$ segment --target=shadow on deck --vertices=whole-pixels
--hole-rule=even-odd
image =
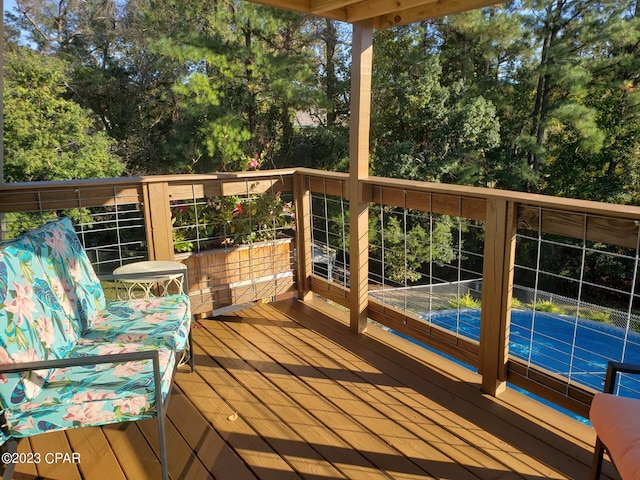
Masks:
[[[456,480],[477,479],[587,479],[595,435],[591,428],[510,390],[496,400],[479,391],[479,375],[374,326],[364,336],[350,333],[341,312],[331,310],[331,318],[315,307],[294,300],[258,306],[220,318],[201,320],[193,332],[197,373],[179,372],[169,406],[167,427],[170,477],[189,479],[212,478],[239,480],[253,478],[278,480],[291,478],[326,479],[439,478]],[[104,479],[132,479],[161,478],[156,453],[156,429],[154,420],[106,427],[77,429],[42,435],[20,442],[19,452],[66,452],[79,454],[80,464],[62,462],[19,465],[15,478]],[[604,470],[617,479],[610,463]]]

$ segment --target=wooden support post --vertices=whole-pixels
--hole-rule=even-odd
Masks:
[[[294,173],[294,192],[296,219],[296,239],[298,299],[307,300],[311,298],[310,283],[310,277],[312,273],[311,214],[311,195],[306,183],[306,176],[301,173]]]
[[[508,348],[515,255],[517,217],[517,207],[515,203],[504,199],[491,198],[487,202],[487,212],[485,226],[485,234],[480,343],[480,361],[479,370],[482,376],[482,390],[496,397],[506,388],[506,365],[508,357]]]
[[[168,187],[166,182],[143,184],[143,195],[145,206],[145,222],[148,247],[149,260],[174,260],[173,239]]]
[[[366,20],[353,24],[351,86],[350,145],[349,207],[350,221],[350,326],[353,331],[360,333],[366,329],[368,304],[368,203],[363,201],[362,186],[361,180],[367,179],[369,171],[369,146],[372,66],[373,50],[373,20]]]

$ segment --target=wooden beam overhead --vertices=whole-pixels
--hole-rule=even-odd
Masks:
[[[353,23],[365,20],[373,20],[374,28],[381,29],[412,23],[502,3],[500,0],[247,0],[257,3],[277,8],[291,10],[307,14]]]
[[[354,4],[361,3],[365,3],[360,0],[310,0],[310,9],[312,13],[319,15],[332,10],[344,9],[344,8]]]
[[[501,3],[495,0],[433,0],[421,6],[404,10],[400,9],[393,13],[379,16],[374,20],[374,28],[381,29],[403,25],[440,17],[489,6]]]
[[[294,11],[306,14],[319,16],[341,21],[347,21],[346,16],[346,11],[343,9],[336,9],[317,12],[312,11],[312,4],[310,0],[246,0],[255,3],[281,9]]]
[[[421,7],[435,2],[438,0],[384,0],[372,1],[360,1],[346,8],[347,22],[356,22],[361,20],[373,18],[376,19],[384,15],[394,15],[398,14],[409,9]]]

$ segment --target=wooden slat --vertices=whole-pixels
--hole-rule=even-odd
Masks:
[[[299,329],[292,328],[287,330],[297,341],[285,340],[281,342],[291,350],[295,350],[302,358],[312,358],[317,362],[321,362],[327,372],[347,372],[339,374],[339,383],[367,404],[371,406],[391,420],[423,439],[457,465],[464,467],[466,471],[455,471],[449,466],[446,471],[435,472],[439,478],[465,478],[471,472],[482,479],[483,471],[506,472],[514,468],[530,475],[548,471],[545,466],[528,461],[523,461],[521,453],[514,449],[496,454],[487,455],[482,449],[475,446],[473,442],[490,445],[496,441],[488,435],[484,438],[474,432],[460,432],[448,426],[453,423],[457,425],[461,420],[451,411],[447,417],[439,415],[441,409],[432,399],[422,395],[416,391],[409,393],[404,383],[406,377],[413,373],[405,370],[401,366],[390,364],[381,369],[382,363],[372,361],[372,356],[356,354],[348,350],[331,348],[334,343],[327,336],[327,329],[313,326],[313,330],[302,333]],[[362,389],[360,384],[371,381],[372,388]],[[257,324],[256,328],[266,331],[266,327]]]
[[[351,199],[349,203],[350,275],[351,288],[350,295],[351,328],[357,332],[361,332],[366,328],[367,322],[368,282],[369,269],[368,256],[368,227],[369,215],[368,202],[364,196],[362,180],[369,176],[369,148],[373,46],[373,29],[371,21],[364,20],[353,26],[351,78],[351,90],[349,150],[349,195]]]
[[[255,480],[256,477],[205,418],[178,387],[174,387],[167,414],[171,422],[180,432],[189,446],[197,456],[199,460],[215,478],[233,478],[233,480]],[[193,380],[201,380],[190,372],[177,373],[176,383],[187,383]]]
[[[68,430],[66,433],[68,440],[73,452],[78,454],[80,459],[79,468],[83,478],[98,478],[106,472],[109,472],[109,479],[118,480],[125,480],[126,478],[119,464],[111,451],[110,446],[102,430],[97,427],[92,427],[88,428],[77,428]]]
[[[466,198],[466,197],[429,192],[417,191],[405,189],[399,189],[381,188],[373,185],[370,201],[386,205],[391,205],[403,208],[419,210],[425,212],[448,215],[482,221],[486,221],[486,199]]]
[[[71,455],[74,453],[68,441],[64,431],[57,431],[31,437],[30,440],[32,451],[40,455],[41,461],[36,467],[40,477],[53,480],[72,480],[81,478],[77,463],[60,460],[56,460],[55,454],[68,455],[71,460]]]
[[[595,436],[593,429],[512,390],[494,398],[481,394],[479,374],[375,326],[356,336],[349,328],[349,313],[318,301],[302,303],[296,300],[263,305],[194,325],[196,373],[179,370],[167,413],[170,478],[295,479],[349,478],[358,480],[398,478],[416,479],[441,478],[474,480],[521,479],[533,480],[587,478]],[[64,470],[20,466],[15,478],[78,478],[100,480],[104,478],[159,479],[156,420],[44,434],[19,442],[19,451],[80,453],[81,465],[60,465]],[[603,479],[618,478],[607,460]],[[521,367],[514,363],[512,372]]]
[[[213,478],[209,471],[205,467],[189,445],[185,441],[176,427],[172,422],[166,422],[165,429],[168,454],[168,463],[169,475],[174,478],[187,478],[197,480],[212,480]],[[159,458],[158,433],[157,421],[155,419],[150,421],[137,422],[140,429],[154,451],[155,455]]]
[[[316,14],[321,14],[325,12],[333,10],[342,9],[346,7],[355,3],[361,2],[361,0],[310,0],[310,5],[311,13]]]
[[[640,231],[638,220],[628,219],[620,219],[590,215],[582,213],[573,213],[559,210],[541,209],[533,207],[521,206],[518,211],[518,228],[533,231],[541,230],[546,233],[560,235],[573,238],[605,243],[634,249],[638,246]]]
[[[29,191],[20,191],[0,192],[0,212],[18,212],[56,210],[86,207],[108,206],[130,204],[135,204],[141,201],[138,187],[94,187],[45,189],[39,190],[33,188]]]
[[[36,463],[17,463],[15,466],[13,480],[33,480],[37,475]],[[24,459],[33,458],[32,454],[34,453],[31,449],[30,443],[28,438],[23,438],[18,441],[17,452],[20,454],[25,454]],[[4,462],[0,462],[0,473],[4,474]]]
[[[128,479],[151,480],[161,478],[161,467],[158,459],[153,450],[142,434],[138,425],[141,421],[136,423],[128,423],[109,425],[102,428],[103,431],[110,445],[114,455]],[[145,422],[156,422],[153,420],[145,420]]]
[[[350,415],[330,400],[334,397],[319,394],[320,380],[314,382],[313,373],[303,364],[297,364],[295,360],[281,357],[273,363],[277,345],[270,342],[262,344],[268,350],[268,354],[260,351],[242,339],[251,334],[251,330],[238,323],[230,323],[228,326],[243,330],[241,339],[236,335],[231,335],[218,325],[212,324],[206,327],[212,332],[211,341],[227,355],[232,355],[231,349],[244,361],[260,369],[258,374],[264,374],[270,382],[289,397],[288,402],[294,401],[306,411],[315,416],[315,420],[307,419],[306,422],[320,422],[325,427],[319,432],[324,435],[331,435],[331,443],[340,441],[340,446],[328,449],[330,456],[346,457],[356,454],[355,459],[336,463],[342,469],[355,466],[362,467],[364,475],[356,475],[357,470],[350,474],[357,478],[373,478],[381,476],[376,473],[376,468],[396,478],[427,478],[425,471],[396,453],[394,446],[376,437],[357,415]],[[315,448],[322,449],[328,440],[314,441]],[[375,422],[375,416],[365,420],[371,427]],[[258,384],[262,395],[266,389]],[[290,417],[291,413],[287,413],[284,418]],[[253,384],[245,381],[246,386]],[[268,402],[275,405],[279,402]],[[372,469],[368,464],[375,465]],[[297,424],[293,419],[292,424]]]
[[[344,198],[347,202],[349,200],[348,181],[348,176],[345,175],[344,178],[320,178],[312,176],[306,176],[306,180],[308,187],[311,192],[330,196],[332,196]]]
[[[369,18],[376,18],[385,15],[401,15],[404,10],[423,6],[427,4],[431,4],[436,0],[402,0],[401,2],[397,0],[378,0],[374,1],[363,1],[347,7],[347,18],[349,22],[354,22]]]
[[[376,18],[375,27],[381,29],[393,27],[454,14],[483,7],[494,5],[501,2],[495,0],[435,0],[425,5],[404,10],[400,10],[393,13],[387,14]]]
[[[459,337],[455,334],[437,326],[431,325],[408,314],[400,311],[388,305],[384,305],[379,301],[370,299],[369,306],[369,317],[395,331],[406,335],[431,347],[435,348],[444,353],[452,356],[470,365],[478,365],[479,350],[477,343]]]
[[[347,339],[343,333],[329,334],[322,328],[322,333],[357,356],[376,359],[376,365],[397,364],[404,366],[405,371],[395,371],[389,375],[393,378],[400,381],[409,388],[425,394],[429,400],[437,402],[431,410],[447,415],[449,425],[456,425],[455,430],[460,433],[466,432],[486,436],[484,445],[491,450],[498,444],[500,450],[514,447],[519,449],[507,456],[516,456],[527,465],[537,465],[544,473],[539,478],[586,478],[590,465],[593,441],[593,430],[533,400],[509,390],[498,399],[482,396],[470,386],[480,380],[477,374],[443,359],[436,354],[375,328],[370,328],[362,340],[356,341],[352,335]],[[316,330],[325,324],[338,331],[345,328],[346,318],[340,323],[335,322],[336,317],[330,319],[314,313],[310,304],[278,304],[277,308],[303,324],[307,329]],[[416,359],[427,362],[428,368],[422,368],[416,365]],[[412,356],[396,355],[401,350]],[[470,420],[472,424],[465,426],[464,419]],[[365,337],[373,337],[375,341],[369,342]],[[491,435],[497,435],[497,439],[489,440]],[[456,416],[456,412],[463,414],[462,418]]]

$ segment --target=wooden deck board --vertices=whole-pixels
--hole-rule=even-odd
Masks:
[[[478,374],[376,327],[359,336],[348,330],[348,316],[324,306],[292,301],[263,305],[212,320],[201,320],[193,332],[197,372],[180,369],[169,403],[167,421],[170,478],[241,480],[264,479],[414,479],[437,478],[461,480],[562,479],[587,479],[595,436],[591,428],[511,390],[496,399],[482,394]],[[80,453],[81,464],[18,465],[14,479],[58,478],[101,479],[155,479],[160,477],[155,419],[135,423],[51,433],[19,441],[19,451]],[[604,478],[618,478],[607,461]]]

